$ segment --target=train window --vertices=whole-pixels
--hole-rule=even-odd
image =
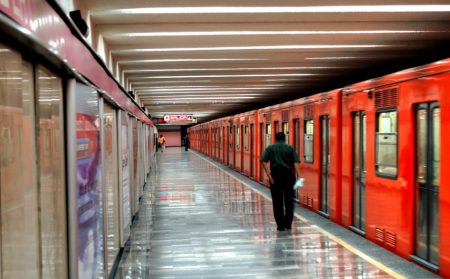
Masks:
[[[289,123],[287,122],[283,122],[282,125],[283,132],[286,136],[285,141],[287,143],[289,143]]]
[[[231,126],[229,126],[229,145],[231,149],[233,146],[233,127]]]
[[[397,174],[397,128],[397,110],[391,110],[387,111],[378,112],[377,115],[376,148],[376,171],[377,175],[390,178],[396,178]]]
[[[433,132],[433,161],[432,159],[433,167],[433,185],[440,185],[440,179],[439,175],[440,171],[440,137],[440,108],[436,107],[437,108],[434,108],[432,112]]]
[[[299,153],[300,155],[300,120],[298,119],[294,119],[294,144],[293,144],[295,149],[298,155]]]
[[[244,129],[244,150],[247,151],[249,150],[249,139],[248,126],[246,125]]]
[[[314,140],[313,142],[314,136],[314,120],[310,119],[312,120],[305,120],[304,123],[304,161],[307,163],[313,163],[314,155]]]
[[[271,133],[272,135],[271,128],[271,124],[266,124],[266,145],[264,146],[268,147],[271,143]]]
[[[276,121],[274,123],[274,132],[277,133],[279,132],[279,123],[280,122]]]
[[[240,128],[239,125],[236,129],[235,139],[236,145],[236,149],[238,149],[239,151],[240,147]]]
[[[418,110],[416,116],[417,120],[416,129],[417,134],[416,138],[417,150],[417,178],[419,182],[425,184],[427,179],[427,166],[426,168],[427,155],[427,110],[423,108]]]

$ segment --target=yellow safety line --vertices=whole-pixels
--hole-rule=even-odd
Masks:
[[[406,279],[406,277],[393,270],[382,263],[366,254],[357,248],[346,242],[342,240],[338,237],[324,229],[316,225],[312,225],[319,231],[334,241],[338,243],[353,253],[359,256],[368,262],[380,269],[384,271],[395,278],[400,279]],[[245,185],[265,198],[271,201],[271,198],[261,191],[253,187],[245,182],[234,176],[230,173],[218,167],[195,152],[193,153],[210,164],[216,167],[220,170],[241,183]],[[295,217],[306,223],[310,224],[308,220],[304,217],[297,213],[294,213]]]

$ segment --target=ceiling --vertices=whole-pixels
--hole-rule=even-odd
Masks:
[[[201,122],[206,120],[329,90],[398,70],[450,56],[450,1],[429,0],[367,1],[352,0],[339,3],[328,0],[292,1],[229,0],[225,1],[181,0],[85,0],[83,4],[90,13],[94,35],[102,35],[113,61],[122,75],[126,86],[135,92],[153,117],[161,117],[165,114],[193,114]]]

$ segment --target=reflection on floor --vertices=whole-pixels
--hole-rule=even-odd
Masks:
[[[130,244],[121,259],[116,278],[392,278],[388,274],[367,262],[319,232],[316,228],[296,218],[291,231],[277,232],[272,213],[271,202],[255,191],[191,151],[186,152],[180,148],[168,148],[165,152],[157,154],[158,164],[155,175],[146,190],[138,216],[133,226]]]

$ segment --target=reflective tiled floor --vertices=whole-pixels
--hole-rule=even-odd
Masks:
[[[321,233],[313,226],[295,218],[292,231],[277,232],[273,218],[271,202],[254,190],[194,153],[175,148],[157,154],[158,164],[150,184],[146,190],[140,211],[134,223],[129,248],[124,252],[115,278],[391,278],[388,274],[367,262]]]

